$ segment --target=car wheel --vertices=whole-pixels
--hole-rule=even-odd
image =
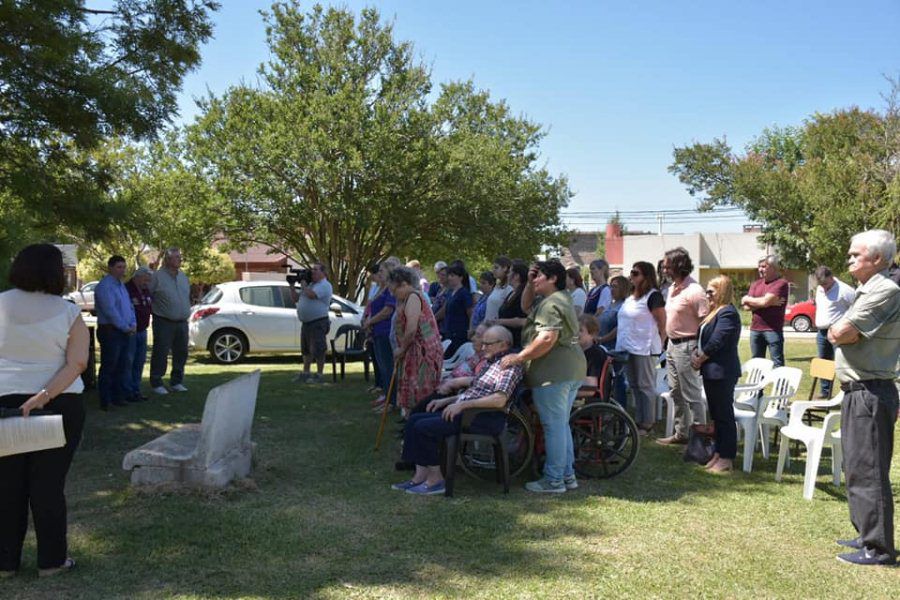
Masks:
[[[233,330],[222,330],[215,333],[211,338],[209,344],[209,351],[213,360],[221,364],[233,364],[238,362],[246,356],[248,349],[248,345],[246,337],[240,332]]]
[[[806,332],[810,331],[812,327],[812,323],[809,317],[804,315],[800,315],[793,319],[791,324],[795,331],[800,332]]]

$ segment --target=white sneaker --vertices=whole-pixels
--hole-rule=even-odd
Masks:
[[[161,385],[156,387],[152,388],[152,392],[155,394],[160,395],[166,395],[169,393],[166,387],[165,387]]]
[[[171,388],[172,391],[177,392],[186,392],[189,390],[184,385],[179,383],[180,384],[173,385]]]

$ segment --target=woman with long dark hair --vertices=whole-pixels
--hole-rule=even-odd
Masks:
[[[574,266],[566,269],[566,289],[572,298],[577,317],[584,313],[585,305],[588,298],[583,286],[583,279],[579,268]]]
[[[521,298],[527,282],[528,272],[528,267],[522,260],[513,260],[511,266],[509,274],[509,281],[513,290],[499,309],[496,324],[501,325],[509,329],[513,336],[513,348],[521,348],[521,341],[522,329],[525,324],[527,315],[521,305]]]
[[[81,395],[83,384],[79,376],[85,368],[88,358],[89,334],[77,306],[60,298],[65,284],[61,250],[48,243],[25,247],[14,259],[8,278],[14,288],[0,294],[0,407],[20,410],[26,418],[34,409],[62,415],[66,442],[63,447],[0,457],[0,577],[13,576],[19,568],[30,506],[37,540],[39,576],[56,574],[74,567],[76,561],[68,557],[66,503],[64,491],[66,475],[81,437],[85,413]]]
[[[663,347],[662,341],[665,337],[666,316],[663,297],[657,288],[656,272],[654,266],[648,262],[640,261],[633,264],[630,276],[633,292],[626,299],[618,313],[617,338],[616,350],[629,352],[626,368],[627,378],[635,399],[635,419],[642,435],[646,435],[655,423],[656,375],[657,361]]]

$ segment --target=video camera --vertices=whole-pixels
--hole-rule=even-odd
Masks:
[[[295,268],[289,268],[286,277],[287,282],[292,286],[297,284],[298,282],[308,286],[312,281],[312,274],[311,270],[303,268],[299,269]]]

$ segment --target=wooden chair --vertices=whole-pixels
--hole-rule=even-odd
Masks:
[[[812,401],[818,387],[820,380],[832,381],[832,396],[834,395],[835,367],[835,361],[819,358],[813,358],[809,367],[809,374],[812,379],[812,383],[810,389],[807,400]],[[810,407],[804,412],[804,419],[807,425],[811,425],[815,421],[822,421],[829,412],[827,408]]]

